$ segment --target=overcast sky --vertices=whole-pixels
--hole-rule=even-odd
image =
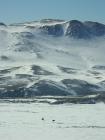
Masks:
[[[105,0],[0,0],[0,21],[3,22],[8,23],[6,24],[12,23],[28,21],[32,21],[41,19],[50,18],[62,19],[69,20],[75,19],[84,21],[87,20],[97,21],[100,22],[105,23]]]

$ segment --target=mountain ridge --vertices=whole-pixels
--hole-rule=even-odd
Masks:
[[[43,19],[39,21],[27,22],[12,24],[8,25],[11,26],[27,26],[27,28],[35,28],[40,30],[38,31],[42,31],[42,32],[47,34],[50,35],[58,37],[66,36],[77,39],[90,39],[96,37],[100,37],[105,36],[105,25],[101,23],[92,21],[84,21],[84,22],[77,20],[72,20],[68,21],[56,19]],[[3,23],[0,24],[2,26],[7,26]]]
[[[89,21],[87,22],[82,22],[75,20],[68,22],[60,20],[54,20],[49,19],[38,22],[28,22],[20,24],[14,25],[0,26],[0,88],[0,98],[33,98],[37,96],[84,96],[91,95],[104,94],[105,90],[105,57],[104,53],[105,49],[104,30],[103,30],[105,25],[96,22],[94,23]],[[86,28],[88,24],[89,29]],[[90,28],[92,29],[90,33]]]

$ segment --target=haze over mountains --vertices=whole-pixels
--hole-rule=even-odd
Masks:
[[[0,98],[20,98],[40,96],[69,96],[67,95],[76,96],[82,96],[86,95],[99,94],[104,95],[105,89],[105,43],[105,25],[95,22],[90,21],[82,22],[75,20],[68,21],[49,19],[43,19],[45,20],[30,22],[22,23],[7,25],[0,23]]]

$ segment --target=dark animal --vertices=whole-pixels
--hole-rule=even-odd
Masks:
[[[42,119],[43,120],[44,120],[43,116]]]

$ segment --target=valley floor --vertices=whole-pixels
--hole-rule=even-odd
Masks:
[[[0,103],[0,139],[3,140],[105,140],[105,104],[102,103],[98,104],[70,104],[56,105],[52,105],[40,103]]]

